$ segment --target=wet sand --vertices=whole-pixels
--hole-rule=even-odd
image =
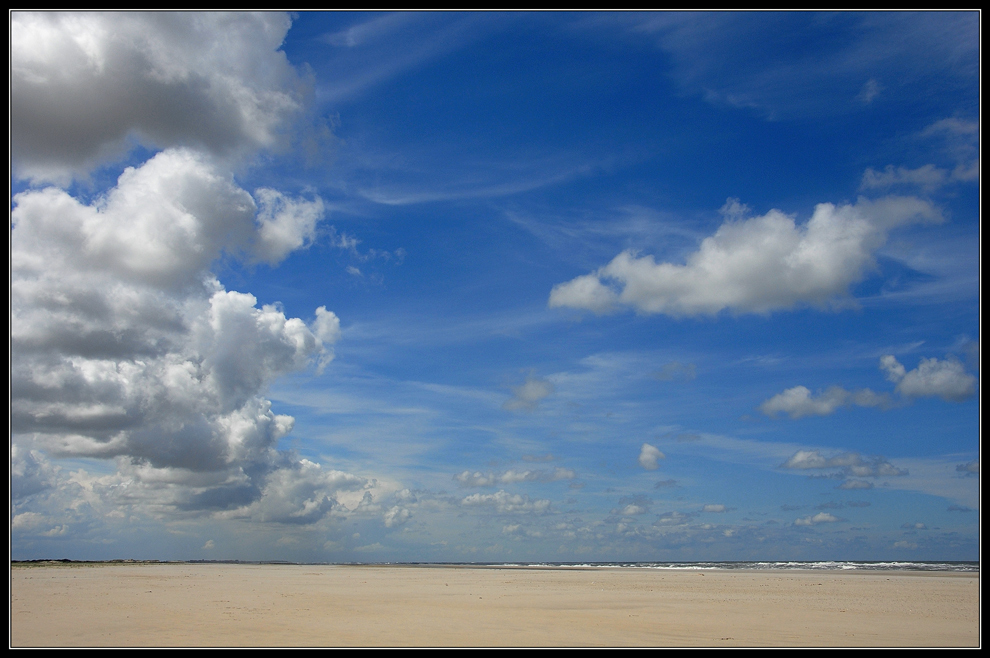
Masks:
[[[967,573],[759,571],[665,571],[638,569],[559,569],[416,566],[322,566],[191,564],[12,566],[10,646],[116,646],[677,646],[979,646],[979,575]]]

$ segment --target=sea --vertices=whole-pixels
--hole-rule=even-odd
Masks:
[[[278,560],[181,560],[171,561],[122,559],[92,562],[63,559],[37,559],[23,561],[13,560],[11,563],[186,563],[291,565],[386,566],[503,568],[606,569],[701,570],[718,571],[743,570],[754,571],[785,570],[844,571],[899,571],[980,573],[980,561],[707,561],[685,562],[637,562],[627,561],[605,562],[377,562],[346,563],[326,562],[294,562]]]
[[[807,570],[832,571],[914,571],[937,572],[979,572],[979,561],[732,561],[727,562],[548,562],[491,564],[483,566],[501,566],[559,568],[631,568],[665,570]]]

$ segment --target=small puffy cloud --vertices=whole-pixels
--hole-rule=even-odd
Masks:
[[[485,474],[478,472],[471,472],[466,470],[461,473],[454,476],[454,479],[459,482],[462,486],[473,487],[493,486],[498,481],[491,473]]]
[[[17,500],[52,488],[56,486],[58,467],[52,466],[45,456],[38,450],[27,450],[12,442],[10,452],[10,494],[12,499]]]
[[[339,318],[332,312],[322,306],[317,308],[315,314],[316,318],[312,328],[313,332],[318,340],[324,345],[331,345],[339,339],[341,334]]]
[[[980,472],[979,460],[978,459],[962,464],[956,465],[956,471],[969,475],[978,476]]]
[[[819,451],[798,451],[783,464],[781,468],[798,469],[824,468],[828,466],[828,461],[823,457]]]
[[[88,173],[94,166],[120,158],[136,143],[150,148],[193,147],[222,157],[275,146],[291,121],[303,108],[307,90],[280,48],[292,21],[283,13],[135,12],[92,13],[14,12],[10,24],[10,89],[11,159],[16,176],[57,182]]]
[[[576,472],[570,469],[560,467],[555,469],[550,475],[550,481],[568,480],[576,478]]]
[[[862,480],[852,479],[847,479],[838,486],[838,489],[845,490],[853,490],[872,489],[874,485],[870,482]]]
[[[531,412],[535,410],[539,402],[555,392],[553,384],[547,380],[530,375],[521,386],[511,388],[514,396],[503,404],[503,408],[512,411],[526,411]]]
[[[962,363],[951,357],[941,362],[936,358],[922,358],[917,368],[909,371],[891,355],[886,355],[881,358],[880,367],[886,374],[890,381],[897,383],[896,391],[907,398],[930,397],[940,397],[946,401],[961,402],[973,396],[975,392],[977,381],[974,376],[966,372]]]
[[[536,481],[539,477],[539,473],[535,471],[518,471],[508,470],[499,476],[499,482],[507,484],[530,481]]]
[[[886,355],[881,357],[880,362],[880,369],[884,371],[888,380],[897,383],[903,379],[906,373],[906,370],[903,365],[899,363],[893,355]]]
[[[814,415],[823,416],[833,413],[836,409],[850,405],[886,408],[891,404],[889,395],[873,393],[869,388],[851,392],[836,385],[817,395],[813,395],[806,386],[796,386],[776,395],[762,403],[759,410],[771,418],[779,413],[786,413],[793,419]]]
[[[737,198],[729,197],[719,210],[718,213],[728,220],[735,219],[742,219],[751,214],[751,207],[743,203]]]
[[[461,486],[470,487],[480,487],[493,486],[497,484],[510,484],[522,482],[549,482],[572,479],[576,478],[576,473],[570,469],[559,467],[551,471],[543,470],[526,470],[522,471],[508,470],[499,474],[465,471],[453,477]]]
[[[49,523],[49,518],[42,514],[34,512],[26,512],[12,516],[10,526],[12,531],[29,531]]]
[[[892,355],[886,355],[880,358],[880,369],[885,372],[888,380],[897,384],[896,392],[904,398],[933,397],[938,396],[947,401],[963,402],[974,394],[977,382],[974,376],[966,372],[962,363],[951,357],[943,361],[923,358],[916,369],[909,371]],[[886,393],[876,393],[869,389],[850,391],[836,385],[815,395],[805,386],[796,386],[776,395],[762,403],[758,409],[771,418],[784,412],[794,419],[815,415],[822,416],[829,415],[840,408],[852,405],[885,409],[893,405],[890,395]]]
[[[619,507],[612,509],[610,514],[622,517],[629,517],[648,513],[654,501],[644,495],[640,494],[633,496],[625,496],[619,499]]]
[[[918,522],[913,523],[907,522],[901,525],[901,529],[920,530],[927,529],[926,523]]]
[[[703,512],[714,513],[722,513],[726,511],[726,506],[721,504],[706,504],[703,508]]]
[[[803,305],[825,306],[848,296],[850,287],[863,279],[874,266],[873,253],[885,243],[888,230],[919,221],[941,222],[941,215],[929,202],[913,197],[890,196],[873,201],[862,198],[852,205],[819,204],[807,224],[798,227],[793,218],[778,210],[750,219],[729,218],[714,235],[703,240],[698,251],[688,256],[685,264],[657,263],[651,255],[639,257],[634,251],[625,251],[599,270],[553,287],[548,306],[577,308],[603,313],[623,304],[645,314],[661,313],[673,316],[715,315],[726,309],[734,313],[767,313]]]
[[[322,200],[318,197],[311,201],[290,198],[275,189],[262,188],[255,191],[254,197],[259,207],[257,218],[258,227],[254,255],[257,260],[273,265],[282,261],[291,252],[308,245],[314,238],[317,224],[323,217],[324,209]]]
[[[44,514],[34,512],[12,513],[10,525],[11,534],[32,535],[44,537],[56,537],[66,535],[69,528],[65,523],[57,524],[55,520]]]
[[[493,507],[500,513],[542,513],[549,510],[552,501],[543,499],[532,500],[528,495],[508,494],[503,489],[494,494],[473,494],[464,498],[460,503],[466,507]]]
[[[645,443],[642,444],[640,453],[638,458],[638,462],[645,470],[655,470],[659,468],[658,461],[665,458],[664,454],[654,446]]]
[[[795,520],[794,524],[800,526],[810,526],[825,523],[832,523],[844,521],[844,520],[827,512],[821,512],[817,514]]]
[[[677,526],[686,524],[691,517],[690,515],[681,513],[676,511],[660,514],[654,524],[656,526]]]
[[[801,470],[816,469],[837,469],[846,475],[860,477],[901,476],[909,474],[907,470],[896,468],[884,458],[879,456],[865,458],[857,453],[843,453],[827,458],[816,450],[799,450],[783,464],[780,468]]]
[[[566,307],[589,310],[599,315],[614,312],[620,301],[619,295],[608,286],[602,283],[600,273],[595,273],[580,276],[566,283],[555,285],[551,292],[548,304],[550,308]]]
[[[383,516],[384,525],[389,528],[401,525],[408,521],[413,516],[410,510],[404,507],[398,506],[394,506],[386,510]]]
[[[206,541],[202,547],[202,550],[210,550],[214,548],[215,548],[215,543],[213,539],[210,539]]]
[[[882,85],[874,79],[872,77],[864,84],[856,98],[864,104],[867,105],[871,104],[875,99],[884,89]]]

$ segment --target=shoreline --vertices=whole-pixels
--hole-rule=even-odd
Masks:
[[[979,572],[758,569],[699,570],[513,565],[325,565],[127,562],[38,564],[21,562],[11,567],[11,646],[591,646],[979,646]]]
[[[203,559],[183,560],[127,559],[93,560],[52,559],[10,560],[11,568],[38,566],[112,566],[135,565],[202,565],[257,566],[334,567],[457,568],[494,569],[598,570],[603,569],[639,569],[669,571],[728,571],[739,572],[798,571],[848,573],[881,573],[900,572],[923,573],[979,573],[979,561],[932,561],[928,562],[860,561],[809,561],[697,562],[693,563],[683,562],[556,562],[541,563],[510,562],[504,563],[470,562],[295,562],[276,560],[207,560]],[[972,567],[955,569],[922,567],[941,565]],[[816,563],[830,566],[779,566],[784,565],[815,565]]]

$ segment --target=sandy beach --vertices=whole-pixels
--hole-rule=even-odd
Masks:
[[[11,645],[15,647],[62,646],[677,646],[979,646],[979,574],[972,573],[758,571],[681,571],[634,569],[560,569],[417,566],[326,566],[187,564],[14,565],[11,570]]]

